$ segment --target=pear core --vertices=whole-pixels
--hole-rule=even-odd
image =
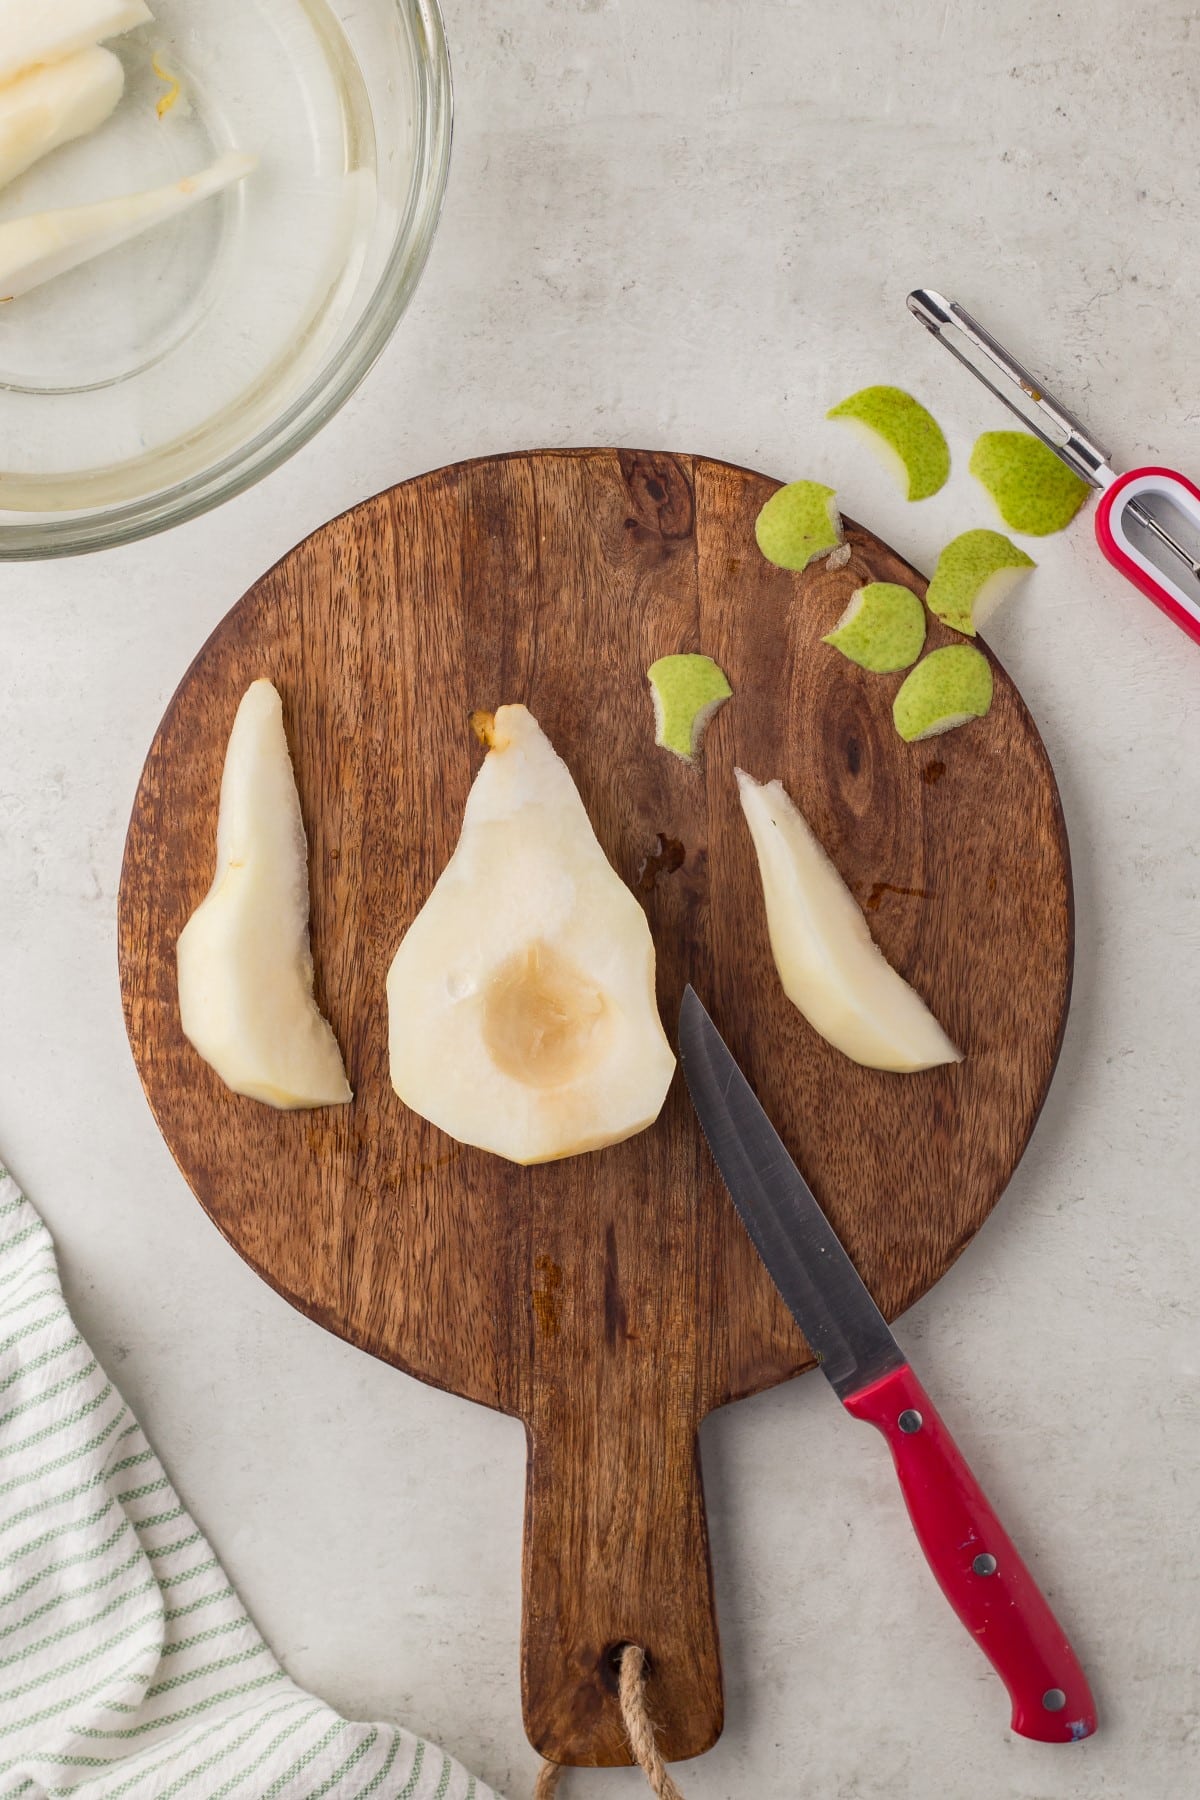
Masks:
[[[483,1028],[485,1047],[497,1066],[516,1080],[532,1087],[548,1088],[576,1080],[603,1059],[608,1011],[603,993],[580,968],[548,944],[536,942],[512,955],[498,970],[487,986],[484,1003]]]

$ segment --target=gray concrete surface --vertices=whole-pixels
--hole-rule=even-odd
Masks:
[[[922,281],[956,294],[1026,353],[1130,463],[1160,458],[1200,476],[1196,127],[1200,9],[1166,0],[913,5],[805,0],[450,0],[460,126],[444,225],[417,302],[381,364],[342,416],[292,464],[215,517],[102,559],[0,570],[0,1149],[55,1229],[75,1309],[292,1673],[349,1712],[397,1718],[440,1739],[500,1789],[527,1794],[535,1766],[520,1729],[516,1655],[524,1443],[518,1426],[401,1378],[308,1325],[254,1278],[209,1226],[157,1137],[125,1047],[116,983],[114,909],[125,820],[145,748],[173,686],[206,633],[260,571],[329,515],[396,479],[464,455],[519,446],[610,442],[692,449],[837,483],[845,505],[927,568],[946,536],[991,519],[964,466],[974,434],[1007,418],[905,315],[904,292]],[[949,1278],[904,1321],[901,1331],[1092,1671],[1105,1726],[1078,1750],[1046,1750],[1010,1736],[1003,1693],[926,1576],[877,1437],[840,1416],[822,1382],[806,1379],[714,1418],[703,1437],[730,1705],[724,1740],[678,1776],[690,1800],[1180,1800],[1200,1787],[1197,1513],[1200,1496],[1196,1012],[1200,983],[1200,651],[1100,561],[1087,520],[1035,551],[1041,566],[991,632],[1043,729],[1061,784],[1076,865],[1077,992],[1059,1076],[1031,1149],[995,1217]],[[913,387],[947,425],[957,469],[942,496],[910,509],[857,446],[821,420],[826,405],[872,379]],[[571,1777],[565,1796],[633,1800],[639,1781],[622,1773]]]

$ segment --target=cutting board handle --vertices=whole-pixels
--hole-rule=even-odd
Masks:
[[[526,1732],[532,1745],[552,1762],[581,1766],[621,1766],[632,1761],[617,1702],[617,1669],[622,1646],[636,1642],[648,1656],[647,1703],[663,1756],[671,1762],[697,1756],[713,1746],[723,1726],[723,1696],[696,1425],[672,1406],[663,1372],[652,1375],[654,1393],[630,1391],[646,1384],[646,1359],[617,1354],[603,1359],[608,1382],[572,1393],[567,1383],[542,1391],[542,1416],[530,1424],[525,1522],[522,1693]]]

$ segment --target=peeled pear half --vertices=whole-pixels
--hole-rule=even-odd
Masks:
[[[181,932],[177,946],[178,992],[183,1033],[232,1091],[284,1110],[347,1103],[352,1097],[337,1041],[314,1001],[310,940],[307,842],[278,693],[266,679],[253,682],[240,703],[228,744],[221,786],[214,885]]]
[[[740,769],[736,771],[742,807],[758,857],[772,950],[785,992],[817,1032],[854,1061],[879,1070],[911,1072],[963,1059],[919,996],[890,965],[872,939],[860,907],[806,821],[778,780],[762,785]]]
[[[644,912],[605,857],[569,771],[524,705],[509,705],[476,720],[490,750],[469,794],[457,849],[398,948],[387,980],[392,1083],[405,1104],[456,1139],[525,1165],[546,1162],[620,1142],[652,1124],[660,1111],[676,1065],[656,1009],[654,949]]]

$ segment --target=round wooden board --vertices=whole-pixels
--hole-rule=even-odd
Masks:
[[[645,905],[657,948],[659,1001],[671,1037],[685,981],[703,997],[887,1316],[902,1312],[951,1266],[996,1202],[1027,1142],[1051,1079],[1065,1021],[1073,960],[1069,857],[1054,778],[1033,721],[1001,667],[987,720],[915,747],[895,735],[889,705],[901,677],[869,676],[820,643],[856,587],[874,578],[926,585],[892,550],[850,523],[848,565],[788,575],[758,555],[752,523],[776,483],[749,471],[689,456],[590,449],[468,461],[403,484],[328,525],[288,555],[227,615],[184,678],[151,748],[133,808],[120,895],[121,979],[130,1040],[156,1120],[195,1193],[231,1244],[289,1300],[331,1330],[414,1375],[524,1419],[530,1438],[521,1686],[531,1741],[558,1761],[605,1764],[629,1759],[612,1691],[611,1646],[637,1640],[652,1655],[652,1704],[669,1757],[699,1754],[720,1732],[722,1698],[695,1433],[709,1410],[808,1368],[809,1354],[751,1248],[705,1149],[679,1076],[656,1126],[620,1147],[527,1171],[461,1146],[405,1109],[389,1086],[385,974],[396,946],[452,851],[480,752],[467,725],[471,709],[524,700],[572,769],[605,852]],[[351,1107],[287,1115],[229,1094],[180,1034],[174,943],[210,883],[221,763],[239,697],[261,675],[280,688],[308,833],[317,995],[341,1042],[356,1097]],[[757,871],[732,780],[735,763],[762,779],[780,775],[866,908],[875,939],[967,1054],[963,1064],[903,1078],[858,1068],[819,1039],[782,994],[769,950]],[[736,694],[711,725],[698,769],[656,749],[645,668],[664,653],[701,650],[718,659]]]

